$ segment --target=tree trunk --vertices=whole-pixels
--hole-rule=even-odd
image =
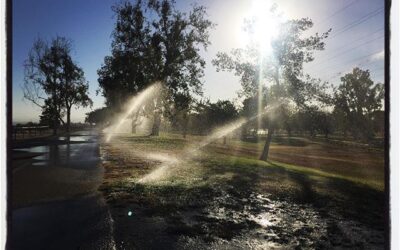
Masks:
[[[151,133],[150,135],[153,136],[159,136],[159,132],[161,123],[161,99],[157,97],[154,103],[155,104],[154,109],[154,118]]]
[[[187,135],[186,130],[185,128],[183,131],[182,137],[183,135],[183,138],[186,138],[186,133]]]
[[[56,109],[57,106],[55,101],[54,97],[56,93],[54,91],[53,94],[53,105],[55,106],[51,107],[51,112],[52,116],[55,115],[55,117],[52,117],[53,121],[53,135],[57,135],[58,123],[59,123],[58,118],[58,114],[53,114],[54,110],[52,109]]]
[[[137,124],[136,126],[136,121],[133,120],[132,123],[131,128],[131,132],[132,134],[136,134],[137,131],[136,130]]]
[[[57,135],[58,126],[59,120],[58,122],[58,118],[53,118],[53,135]]]
[[[159,135],[159,131],[161,120],[161,116],[159,112],[157,110],[154,114],[154,120],[151,133],[151,136],[157,136]]]
[[[182,130],[183,134],[183,138],[186,138],[187,132],[188,122],[187,115],[184,115],[183,128],[183,132]]]
[[[227,139],[225,135],[223,138],[223,145],[226,145]]]
[[[185,122],[184,124],[182,134],[183,138],[186,138],[187,132],[187,126]]]
[[[66,130],[68,135],[70,131],[70,125],[71,121],[70,120],[71,112],[71,108],[67,108],[67,119]]]
[[[260,160],[267,161],[269,153],[270,144],[272,140],[272,137],[274,133],[275,128],[272,124],[268,130],[268,133],[266,141],[264,146],[263,151],[260,157]]]

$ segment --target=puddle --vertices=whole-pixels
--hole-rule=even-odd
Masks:
[[[87,168],[97,166],[97,163],[100,161],[97,143],[74,143],[70,144],[69,143],[65,144],[57,144],[42,146],[37,146],[15,149],[14,150],[18,152],[35,153],[39,153],[39,155],[33,157],[33,166],[49,166],[60,167],[83,168]],[[82,139],[79,137],[77,137],[76,141]],[[88,137],[87,140],[91,140]]]
[[[82,135],[78,136],[70,136],[69,138],[67,137],[62,136],[58,137],[58,140],[64,141],[77,142],[94,142],[93,136],[89,135]]]
[[[38,153],[44,153],[49,152],[48,146],[33,146],[35,147],[30,147],[14,149],[14,151],[21,152]]]
[[[138,218],[134,218],[129,226],[122,222],[118,214],[117,225],[124,224],[124,230],[134,232],[134,236],[117,237],[121,240],[138,243],[139,248],[159,248],[160,240],[165,240],[165,246],[174,249],[320,249],[343,248],[381,249],[383,245],[383,236],[382,232],[371,229],[366,226],[351,220],[347,220],[336,214],[323,215],[312,206],[279,200],[272,200],[261,194],[250,194],[246,198],[233,196],[225,192],[221,192],[205,204],[193,208],[181,207],[171,214],[162,214],[155,215],[147,214],[139,207],[134,211]],[[157,228],[153,225],[157,219]],[[147,228],[144,233],[140,228]],[[153,238],[158,240],[151,242]]]

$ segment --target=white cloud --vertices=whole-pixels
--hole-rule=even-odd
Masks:
[[[371,56],[370,61],[376,61],[383,60],[384,58],[384,50],[382,50],[382,51]]]

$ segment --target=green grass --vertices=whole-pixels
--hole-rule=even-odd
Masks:
[[[353,177],[341,174],[328,172],[317,169],[311,168],[306,166],[302,166],[273,161],[267,161],[267,162],[255,159],[244,157],[233,156],[209,153],[205,158],[208,158],[205,165],[223,165],[235,168],[239,168],[248,170],[252,170],[252,168],[279,168],[307,175],[317,176],[329,178],[332,178],[349,181],[360,185],[364,185],[376,190],[380,191],[384,191],[384,183],[376,180],[367,179],[360,177]]]
[[[375,155],[361,167],[354,163],[353,154],[362,155],[372,154],[358,149],[336,147],[300,139],[292,140],[282,139],[272,145],[271,156],[277,153],[284,153],[282,159],[288,159],[292,162],[304,162],[302,152],[307,156],[322,155],[321,161],[315,161],[313,166],[271,160],[267,162],[258,160],[259,150],[262,143],[242,142],[238,140],[228,140],[228,145],[223,145],[220,140],[200,150],[199,154],[191,154],[188,150],[193,143],[201,141],[202,137],[189,136],[185,139],[178,135],[163,134],[157,137],[119,136],[111,143],[101,145],[106,161],[102,163],[105,169],[104,182],[100,189],[103,193],[111,209],[111,214],[115,222],[115,239],[126,242],[137,242],[146,237],[145,246],[161,235],[163,239],[175,240],[176,235],[183,235],[199,242],[229,241],[240,238],[250,232],[256,233],[261,227],[253,218],[268,211],[268,218],[276,218],[279,223],[270,227],[282,238],[289,242],[299,236],[293,228],[293,220],[304,222],[309,231],[300,232],[302,238],[313,238],[317,242],[323,239],[318,234],[324,232],[317,222],[314,227],[307,222],[316,218],[329,221],[330,225],[337,221],[356,221],[370,228],[381,230],[384,205],[383,181],[373,176],[374,171],[380,171],[374,164],[373,158],[381,156]],[[177,157],[184,156],[158,179],[143,183],[137,181],[164,164],[147,158],[135,151],[143,153],[160,153]],[[338,237],[343,237],[340,230],[333,228],[326,237],[330,237],[338,231]],[[126,211],[133,211],[135,217],[126,219]],[[305,216],[304,212],[309,210],[316,212]],[[348,171],[345,167],[354,168],[358,171]],[[329,168],[323,168],[324,163],[330,164]],[[304,248],[315,248],[308,245],[304,243]],[[333,160],[342,157],[341,161]]]
[[[259,154],[264,142],[248,142],[235,139],[228,140],[228,145],[224,152],[219,152],[217,149],[221,150],[221,142],[217,141],[216,144],[211,145],[202,150],[204,155],[201,160],[201,163],[211,167],[213,165],[218,166],[222,164],[228,166],[237,168],[272,167],[279,168],[304,174],[344,180],[367,186],[376,190],[383,191],[384,187],[383,154],[377,153],[373,155],[367,150],[328,143],[323,144],[321,140],[314,142],[304,138],[286,138],[278,137],[273,141],[271,153],[272,159],[267,162],[259,161],[256,156]],[[201,140],[202,136],[189,136],[185,140],[180,134],[171,134],[163,133],[156,137],[126,136],[120,136],[119,141],[124,143],[131,144],[143,150],[166,152],[172,152],[179,155],[182,152],[191,144]],[[312,161],[314,166],[309,166],[303,162],[296,164],[297,160],[295,156],[292,156],[290,149],[300,155],[303,151],[306,158],[314,154],[319,155],[323,152],[328,160],[325,159],[319,163],[318,159]],[[377,163],[361,163],[358,165],[353,161],[364,159],[369,156],[371,160],[382,158],[382,167],[376,167]],[[233,153],[230,147],[251,151],[253,155],[246,155],[246,153],[238,154]],[[285,162],[280,159],[274,159],[274,153],[286,153]],[[353,152],[356,154],[362,154],[363,157],[351,158]],[[345,158],[341,158],[343,154],[347,154]]]

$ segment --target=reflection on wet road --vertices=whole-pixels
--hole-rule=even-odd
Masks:
[[[82,135],[73,135],[69,137],[59,137],[47,145],[34,146],[15,149],[15,153],[37,153],[38,156],[33,157],[33,166],[47,166],[60,167],[84,169],[91,168],[96,168],[99,161],[99,153],[97,140],[97,136],[92,133],[86,133]]]
[[[103,171],[99,164],[100,160],[99,154],[98,135],[93,131],[81,131],[68,137],[58,137],[46,141],[17,146],[13,153],[13,206],[11,226],[11,249],[113,249],[111,217],[102,196],[96,191],[102,180]],[[24,155],[32,156],[31,158],[23,157]],[[25,159],[22,165],[20,158]]]

